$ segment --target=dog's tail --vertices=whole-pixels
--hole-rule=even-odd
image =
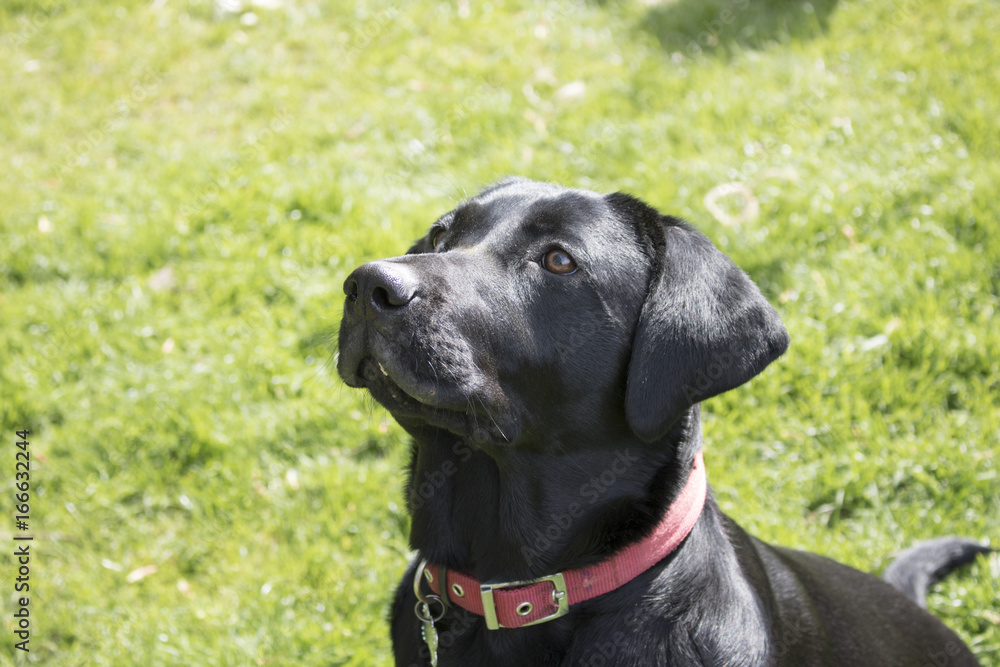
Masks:
[[[980,554],[990,553],[994,549],[970,539],[949,536],[923,541],[899,553],[883,574],[883,579],[912,599],[922,607],[926,607],[925,598],[929,587],[960,566],[970,563]]]

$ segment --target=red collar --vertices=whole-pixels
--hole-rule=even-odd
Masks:
[[[423,572],[436,596],[440,594],[442,579],[447,591],[447,603],[452,603],[484,617],[489,628],[518,628],[554,619],[568,613],[569,606],[601,595],[622,586],[650,568],[676,549],[692,530],[701,513],[707,493],[707,484],[702,453],[698,452],[686,484],[656,529],[646,538],[627,547],[601,563],[530,580],[488,584],[482,584],[472,577],[423,562],[415,574],[418,580]]]

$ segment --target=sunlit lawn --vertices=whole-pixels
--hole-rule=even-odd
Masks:
[[[624,189],[697,224],[756,280],[779,310],[793,338],[790,352],[751,385],[705,404],[709,478],[724,509],[763,539],[814,551],[878,572],[896,549],[937,534],[1000,537],[1000,388],[998,143],[1000,13],[992,2],[915,1],[525,3],[329,3],[286,0],[229,12],[238,2],[122,1],[116,3],[4,2],[0,12],[0,404],[4,528],[0,537],[13,545],[14,430],[32,429],[31,652],[14,650],[13,547],[0,549],[4,607],[0,659],[67,665],[373,665],[391,662],[385,608],[408,558],[401,469],[408,449],[404,435],[381,408],[340,384],[330,363],[346,273],[365,260],[399,253],[441,213],[485,184],[510,173],[606,191]],[[986,665],[1000,665],[1000,557],[981,560],[935,589],[929,607],[963,635]]]

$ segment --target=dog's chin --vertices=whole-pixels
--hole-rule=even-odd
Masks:
[[[371,357],[362,360],[357,373],[361,387],[366,388],[375,400],[388,410],[396,420],[405,426],[427,425],[444,429],[475,445],[500,444],[510,444],[509,436],[496,425],[488,414],[481,414],[472,408],[475,402],[451,390],[441,388],[425,389],[418,382],[407,379],[397,380],[397,374],[389,371],[382,364]]]

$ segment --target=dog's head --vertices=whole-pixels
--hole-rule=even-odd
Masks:
[[[406,255],[364,264],[347,277],[345,313],[340,331],[338,370],[347,385],[367,388],[407,429],[443,428],[478,446],[560,447],[627,429],[648,443],[662,438],[678,418],[694,404],[747,382],[785,350],[789,339],[780,319],[749,278],[695,229],[624,194],[608,195],[511,178],[488,188],[440,218]]]

